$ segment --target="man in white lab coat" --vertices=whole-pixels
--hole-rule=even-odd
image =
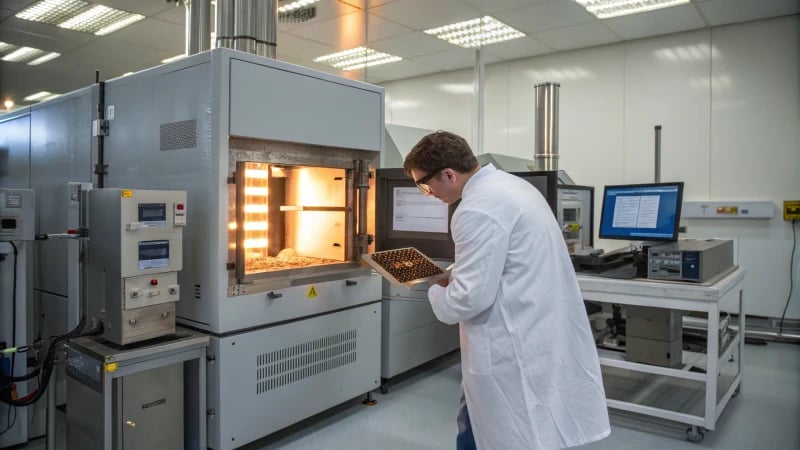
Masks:
[[[585,444],[609,436],[610,429],[598,358],[582,298],[562,235],[552,212],[542,195],[526,181],[488,165],[481,168],[466,141],[454,134],[438,130],[420,140],[405,159],[404,169],[422,191],[450,204],[462,199],[450,221],[455,248],[455,261],[450,279],[432,285],[428,292],[433,311],[440,321],[450,324],[459,323],[462,358],[462,407],[458,417],[457,449],[506,450],[554,449]]]

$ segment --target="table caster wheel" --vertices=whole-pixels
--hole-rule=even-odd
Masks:
[[[692,427],[687,428],[686,435],[686,439],[691,442],[696,443],[701,442],[704,438],[704,434],[702,430],[695,426],[690,426]]]

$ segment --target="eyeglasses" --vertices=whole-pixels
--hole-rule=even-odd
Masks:
[[[419,179],[414,181],[419,190],[426,195],[430,195],[432,192],[430,187],[427,183],[435,176],[445,168],[433,171],[427,175],[424,176]]]

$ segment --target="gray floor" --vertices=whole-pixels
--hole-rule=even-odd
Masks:
[[[454,449],[455,423],[460,377],[459,355],[454,353],[394,380],[387,395],[373,394],[378,404],[366,407],[358,400],[351,401],[245,447],[242,450],[281,449],[368,449],[399,450]],[[696,444],[685,441],[685,425],[644,420],[626,415],[612,414],[612,435],[605,440],[580,448],[585,449],[694,449],[698,448],[800,450],[800,345],[770,343],[765,346],[746,345],[745,353],[745,377],[741,394],[732,400],[719,421],[715,431],[707,432],[704,440]],[[44,449],[44,439],[30,442],[26,449]],[[64,449],[62,426],[58,449]]]

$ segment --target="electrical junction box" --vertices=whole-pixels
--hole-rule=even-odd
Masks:
[[[800,200],[795,200],[793,201],[784,201],[783,210],[783,218],[787,221],[800,220]]]
[[[774,217],[775,213],[775,207],[772,201],[684,201],[682,205],[681,216],[682,219],[702,218],[707,219],[770,219]]]
[[[29,241],[34,240],[35,231],[34,226],[35,202],[35,195],[33,190],[25,189],[6,189],[4,188],[0,190],[0,241]]]

